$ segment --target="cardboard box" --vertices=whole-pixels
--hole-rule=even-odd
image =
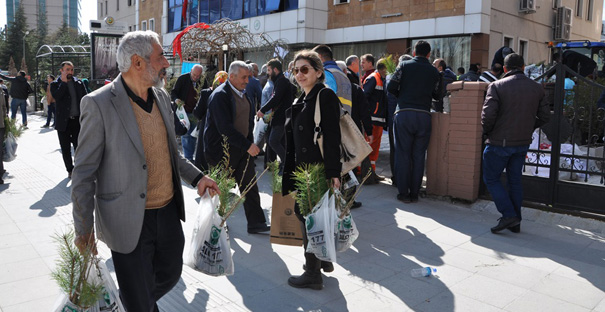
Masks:
[[[294,246],[302,246],[303,243],[301,223],[296,216],[294,212],[295,200],[289,195],[284,196],[280,193],[274,193],[273,196],[271,218],[270,243]]]

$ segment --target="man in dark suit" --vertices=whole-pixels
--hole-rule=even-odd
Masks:
[[[78,138],[80,130],[80,103],[82,99],[87,93],[84,84],[78,79],[73,76],[74,70],[73,62],[66,61],[61,64],[61,76],[51,83],[50,90],[56,104],[55,121],[55,128],[58,134],[61,151],[66,169],[70,179],[74,167],[71,154],[71,145],[73,145],[74,153],[78,146]]]
[[[207,163],[211,167],[215,166],[225,157],[223,149],[223,137],[227,138],[229,158],[229,163],[241,193],[256,179],[254,157],[261,151],[253,142],[253,118],[256,111],[253,102],[244,92],[252,72],[251,67],[241,61],[233,61],[229,68],[229,80],[217,88],[210,94],[204,137],[204,149]],[[266,218],[261,207],[258,187],[255,183],[245,197],[244,207],[248,225],[248,233],[254,234],[269,231],[270,227],[266,225]]]
[[[81,251],[95,250],[95,224],[97,238],[105,243],[110,248],[120,291],[121,300],[128,312],[159,311],[156,302],[176,285],[181,275],[183,262],[182,257],[185,241],[181,223],[185,218],[185,205],[181,183],[181,179],[197,189],[198,194],[202,195],[208,190],[211,195],[219,190],[216,183],[201,173],[198,169],[179,154],[175,137],[175,125],[168,94],[160,87],[165,70],[170,65],[164,56],[157,33],[149,31],[130,32],[123,37],[117,51],[118,66],[121,73],[114,81],[82,99],[81,118],[82,125],[80,145],[76,153],[72,185],[73,214],[77,245]]]
[[[187,133],[181,137],[184,157],[192,162],[194,155],[196,143],[196,138],[191,136],[191,134],[195,127],[197,120],[194,115],[193,111],[197,103],[198,91],[199,84],[203,83],[200,79],[202,75],[203,69],[201,65],[195,64],[190,73],[184,74],[178,78],[172,91],[171,92],[171,98],[174,103],[179,106],[182,105],[186,112],[191,123],[191,125]],[[201,88],[205,89],[207,85],[203,85]]]

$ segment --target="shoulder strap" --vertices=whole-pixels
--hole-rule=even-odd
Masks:
[[[318,91],[316,99],[315,111],[314,116],[315,127],[314,132],[314,141],[317,145],[317,141],[318,137],[321,133],[320,120],[321,122],[320,102],[320,94],[322,90],[323,92],[323,87],[322,89]]]

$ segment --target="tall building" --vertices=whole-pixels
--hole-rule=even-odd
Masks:
[[[25,15],[29,29],[38,29],[40,21],[39,16],[45,12],[47,17],[48,33],[51,34],[58,30],[64,22],[70,27],[79,30],[80,10],[80,0],[6,0],[7,24],[10,25],[14,20],[14,16],[19,5],[23,3]]]

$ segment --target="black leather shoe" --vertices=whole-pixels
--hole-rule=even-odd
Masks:
[[[329,273],[334,271],[334,267],[332,262],[325,261],[321,261],[321,270],[326,273]],[[303,264],[303,270],[307,271],[306,270],[306,266],[307,265]]]
[[[305,272],[299,276],[293,276],[288,279],[288,284],[293,287],[298,288],[310,288],[316,290],[321,290],[323,287],[323,282],[322,278],[321,273],[313,273]]]
[[[250,234],[257,234],[267,232],[271,231],[270,230],[270,226],[264,225],[256,227],[248,228],[247,231]]]
[[[410,198],[412,203],[418,202],[419,201],[419,197],[418,194],[410,194]]]
[[[520,224],[520,218],[516,217],[503,217],[499,219],[499,224],[494,227],[490,228],[492,233],[496,233],[501,231],[507,228],[516,226]]]
[[[398,194],[397,197],[398,200],[403,202],[407,204],[412,202],[411,196],[407,195]]]
[[[351,207],[351,209],[360,208],[362,205],[362,203],[360,202],[354,201]]]
[[[519,225],[508,227],[507,229],[514,233],[520,233],[520,224],[517,224]]]
[[[0,185],[4,184],[4,180],[0,179]]]

